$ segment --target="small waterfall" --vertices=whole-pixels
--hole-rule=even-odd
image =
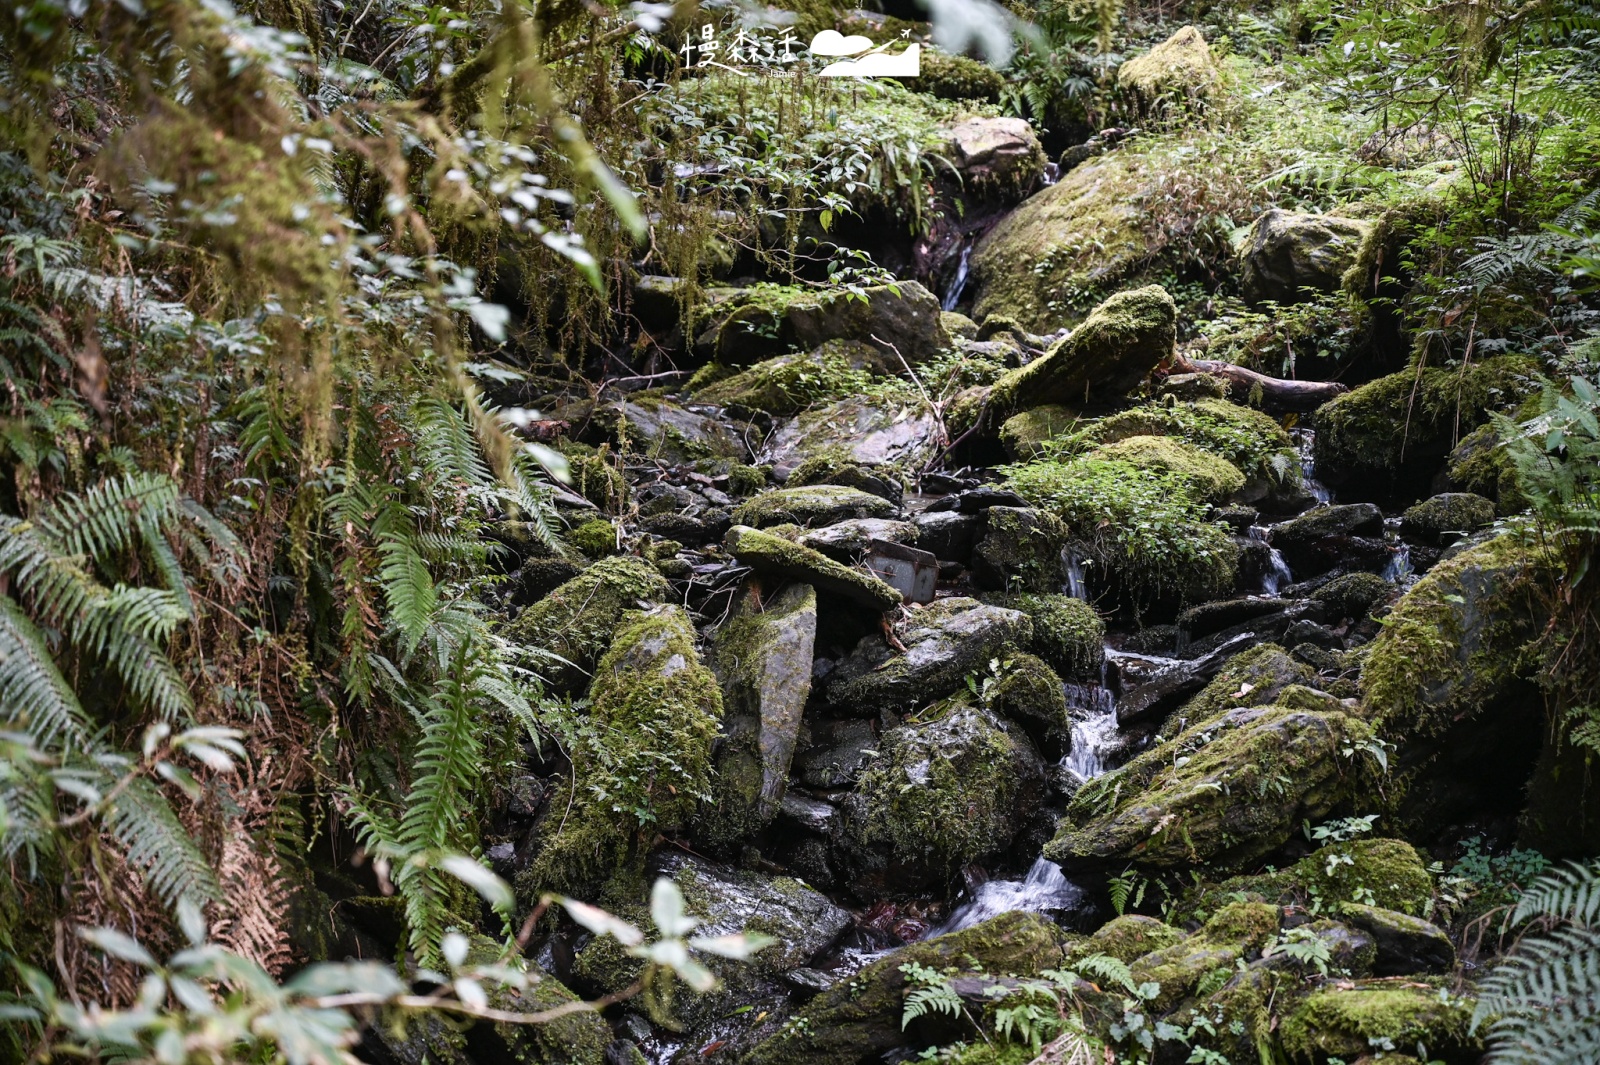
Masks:
[[[1410,554],[1410,545],[1402,541],[1397,546],[1394,552],[1381,575],[1384,580],[1393,583],[1403,583],[1414,575]]]
[[[1063,590],[1070,597],[1088,602],[1088,594],[1084,574],[1084,562],[1078,555],[1064,550],[1062,556],[1064,573],[1066,578]]]
[[[1044,167],[1041,177],[1041,187],[1048,187],[1058,183],[1060,176],[1060,168],[1057,162],[1047,162]]]
[[[941,306],[944,311],[953,311],[958,304],[968,281],[970,259],[974,243],[968,242],[962,247],[956,272],[941,301]]]
[[[930,938],[971,927],[995,916],[1012,911],[1038,912],[1073,909],[1083,898],[1083,891],[1064,876],[1059,866],[1041,857],[1034,862],[1023,880],[991,880],[979,886],[970,900],[958,907],[944,924],[931,933]]]
[[[1302,468],[1303,482],[1306,489],[1317,501],[1319,505],[1328,505],[1332,500],[1332,493],[1317,479],[1314,455],[1315,432],[1309,429],[1297,428],[1290,431],[1298,452]]]
[[[1072,728],[1070,752],[1063,760],[1062,765],[1080,780],[1088,780],[1103,774],[1107,770],[1106,760],[1118,730],[1115,696],[1104,684],[1095,685],[1063,684],[1063,690],[1069,709],[1083,712],[1081,716],[1076,714]]]
[[[1271,597],[1279,596],[1283,588],[1293,582],[1293,575],[1282,555],[1276,548],[1270,547],[1269,530],[1261,526],[1251,526],[1248,531],[1249,539],[1269,544],[1269,570],[1262,575],[1262,590],[1264,595]]]

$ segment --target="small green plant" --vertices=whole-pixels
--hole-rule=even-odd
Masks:
[[[905,998],[902,1014],[902,1029],[908,1027],[914,1020],[931,1013],[943,1013],[957,1018],[963,1011],[962,1001],[945,973],[912,961],[901,966],[900,971],[914,987]]]
[[[1325,976],[1328,972],[1328,964],[1332,957],[1328,943],[1308,927],[1303,926],[1287,930],[1281,937],[1274,937],[1262,951],[1264,957],[1281,955],[1291,959],[1303,967],[1314,967],[1318,973]]]
[[[1373,814],[1336,819],[1312,828],[1308,822],[1303,823],[1306,837],[1309,841],[1321,843],[1344,842],[1355,839],[1371,832],[1379,815]]]

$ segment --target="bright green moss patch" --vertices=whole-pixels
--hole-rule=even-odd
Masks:
[[[1081,421],[1081,416],[1070,408],[1059,405],[1045,405],[1021,412],[1010,417],[1000,426],[999,437],[1008,454],[1016,461],[1027,461],[1043,456],[1043,443],[1071,430]]]
[[[565,662],[537,656],[530,665],[554,685],[569,690],[579,689],[586,683],[588,674],[605,651],[624,612],[633,608],[642,600],[663,598],[670,587],[645,559],[628,556],[617,556],[599,561],[523,611],[506,628],[506,636],[515,643],[549,652]]]
[[[1090,423],[1045,448],[1046,452],[1059,456],[1077,455],[1101,445],[1139,436],[1171,436],[1226,460],[1245,475],[1249,482],[1270,485],[1298,483],[1300,476],[1299,459],[1288,434],[1275,420],[1261,412],[1220,399],[1201,399],[1173,404],[1146,404]]]
[[[1294,659],[1279,645],[1268,643],[1251,648],[1232,657],[1212,681],[1181,708],[1177,715],[1193,725],[1202,724],[1235,707],[1268,705],[1275,702],[1280,694],[1292,685],[1313,685],[1316,679],[1315,673],[1308,666]]]
[[[1017,594],[986,596],[985,601],[1021,612],[1032,619],[1033,627],[1028,648],[1046,662],[1063,678],[1081,681],[1098,681],[1103,664],[1106,624],[1090,604],[1082,600],[1061,594],[1023,593]]]
[[[1114,443],[1102,445],[1089,453],[1089,457],[1111,461],[1122,461],[1183,480],[1198,497],[1213,503],[1222,502],[1245,486],[1245,476],[1228,461],[1174,438],[1157,436],[1134,436]]]
[[[1220,81],[1220,74],[1204,38],[1195,26],[1184,26],[1167,39],[1144,54],[1124,62],[1117,72],[1117,88],[1133,95],[1149,109],[1167,101],[1195,104],[1211,93]]]
[[[867,345],[852,341],[830,341],[814,352],[783,355],[762,362],[699,389],[693,396],[694,401],[726,406],[737,405],[779,415],[794,414],[815,404],[860,394],[871,387],[874,377],[871,368],[882,358]]]
[[[568,535],[568,540],[585,555],[591,558],[599,558],[617,553],[618,549],[616,527],[610,522],[596,517],[581,524]]]
[[[1192,891],[1180,906],[1180,911],[1201,917],[1237,899],[1257,899],[1280,905],[1308,906],[1355,902],[1413,915],[1424,913],[1433,897],[1434,883],[1417,852],[1410,844],[1394,839],[1367,839],[1330,844],[1285,869],[1233,878]]]
[[[1286,1054],[1295,1062],[1322,1062],[1333,1056],[1352,1058],[1386,1046],[1403,1051],[1425,1046],[1427,1059],[1482,1053],[1483,1035],[1472,1033],[1473,1001],[1452,994],[1443,981],[1422,982],[1409,977],[1402,981],[1368,980],[1349,987],[1316,991],[1280,1024],[1279,1034]]]

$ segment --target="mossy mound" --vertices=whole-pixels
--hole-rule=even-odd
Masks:
[[[1467,533],[1491,524],[1495,517],[1495,506],[1492,500],[1472,493],[1445,493],[1428,498],[1404,511],[1401,528],[1402,534],[1437,543],[1447,533]]]
[[[1071,430],[1080,423],[1081,417],[1074,409],[1059,405],[1043,405],[1013,415],[1000,426],[999,438],[1008,455],[1015,461],[1028,461],[1042,456],[1044,443]]]
[[[1320,904],[1325,907],[1347,902],[1362,902],[1405,914],[1416,915],[1425,912],[1435,893],[1433,881],[1414,847],[1397,839],[1366,839],[1329,844],[1287,868],[1254,875],[1239,876],[1191,890],[1180,904],[1179,911],[1199,919],[1231,902],[1246,899],[1304,907]]]
[[[1122,461],[1143,469],[1155,470],[1185,481],[1198,497],[1212,503],[1221,503],[1241,490],[1245,484],[1244,474],[1226,460],[1177,439],[1160,436],[1135,436],[1098,447],[1088,453],[1088,457],[1111,461]]]
[[[1104,954],[1128,964],[1145,955],[1173,946],[1185,937],[1182,931],[1152,917],[1126,913],[1108,922],[1094,933],[1069,949],[1064,962],[1070,966],[1082,958],[1097,954]]]
[[[1231,708],[1273,705],[1283,692],[1295,685],[1310,686],[1316,684],[1316,674],[1309,667],[1295,659],[1279,645],[1268,643],[1256,646],[1233,656],[1212,680],[1177,712],[1176,716],[1193,725],[1202,725]]]
[[[723,710],[720,685],[696,652],[694,628],[682,607],[670,605],[624,614],[611,646],[597,666],[588,718],[592,725],[571,748],[572,780],[549,803],[539,831],[540,847],[531,865],[517,880],[525,898],[536,898],[541,892],[558,891],[586,898],[630,897],[639,886],[648,835],[684,826],[711,789],[711,751]]]
[[[692,396],[696,402],[748,408],[778,415],[794,414],[813,405],[858,394],[869,387],[875,375],[884,372],[881,355],[869,345],[856,341],[838,340],[826,343],[811,353],[793,353],[769,359],[700,388]]]
[[[1312,600],[1326,605],[1332,622],[1342,618],[1363,619],[1378,605],[1388,599],[1395,591],[1395,587],[1378,575],[1367,573],[1351,573],[1337,577],[1316,590],[1311,596]]]
[[[1277,907],[1261,903],[1237,902],[1222,908],[1194,933],[1178,942],[1138,958],[1129,967],[1138,983],[1149,981],[1159,984],[1159,991],[1148,1007],[1164,1014],[1190,996],[1206,977],[1216,971],[1234,969],[1243,960],[1253,959],[1279,930],[1280,914]]]
[[[631,494],[628,483],[617,466],[615,457],[607,443],[597,448],[566,441],[559,450],[567,460],[571,489],[606,513],[618,514],[627,507]]]
[[[825,592],[842,597],[869,609],[883,611],[892,609],[903,601],[902,593],[871,574],[847,567],[815,550],[776,535],[736,524],[729,530],[725,543],[731,554],[760,572],[807,582]]]
[[[1359,783],[1359,767],[1340,754],[1347,745],[1370,738],[1370,729],[1354,716],[1277,707],[1235,709],[1140,754],[1123,767],[1086,783],[1073,797],[1044,856],[1073,868],[1105,868],[1130,862],[1153,868],[1173,868],[1206,862],[1221,868],[1242,866],[1277,848],[1307,819],[1318,820],[1350,796]]]
[[[735,524],[760,528],[780,524],[793,524],[806,527],[828,525],[851,518],[888,517],[894,510],[893,504],[881,497],[846,485],[813,484],[789,488],[775,489],[752,498],[735,509],[731,518]]]
[[[618,553],[617,529],[611,522],[600,518],[595,518],[581,524],[570,532],[567,538],[571,544],[589,558],[597,559]]]
[[[1473,1001],[1453,995],[1442,980],[1433,986],[1413,980],[1399,981],[1367,980],[1351,986],[1315,991],[1280,1024],[1279,1034],[1285,1053],[1294,1062],[1325,1062],[1332,1057],[1351,1058],[1387,1047],[1398,1050],[1425,1048],[1424,1058],[1450,1061],[1475,1060],[1485,1047],[1482,1035],[1472,1033]]]
[[[1062,678],[1084,682],[1098,681],[1104,661],[1105,622],[1088,602],[1062,594],[1022,593],[988,596],[985,601],[1022,612],[1032,620],[1032,635],[1027,644],[1029,650],[1044,660]]]
[[[1514,514],[1526,508],[1528,502],[1520,487],[1520,480],[1506,450],[1501,444],[1497,427],[1489,422],[1467,434],[1449,455],[1447,473],[1453,487],[1494,500],[1496,514],[1503,516]]]
[[[993,385],[988,398],[992,418],[1003,419],[1016,412],[1043,405],[1113,402],[1137,387],[1160,362],[1173,354],[1176,335],[1176,307],[1170,295],[1158,284],[1117,293],[1096,307],[1074,331],[1051,347],[1044,356],[1003,376]]]
[[[1192,25],[1180,28],[1166,40],[1142,55],[1126,61],[1119,67],[1116,80],[1119,89],[1133,96],[1147,109],[1155,109],[1165,104],[1196,104],[1211,94],[1220,80],[1220,73],[1204,38],[1198,29]]]
[[[1069,743],[1072,724],[1061,679],[1044,660],[1030,654],[1019,654],[1010,659],[999,680],[986,694],[986,705],[1001,717],[1017,724],[1041,749],[1058,756]]]
[[[1061,587],[1064,576],[1062,557],[1070,536],[1067,526],[1052,512],[1030,508],[998,506],[986,511],[983,536],[974,547],[972,558],[974,578],[979,587],[994,590],[1052,591]]]
[[[854,880],[871,885],[871,891],[897,894],[944,890],[964,865],[1002,854],[1043,797],[1045,768],[1027,740],[1016,729],[982,709],[954,704],[937,720],[906,725],[884,735],[880,753],[843,806],[834,845],[841,862],[855,871]]]
[[[918,77],[906,80],[906,86],[914,91],[949,100],[979,100],[997,103],[1006,84],[1002,74],[986,64],[962,55],[953,55],[934,49],[925,48],[922,52]]]
[[[1076,432],[1064,436],[1050,449],[1061,455],[1080,454],[1097,446],[1141,436],[1171,436],[1224,459],[1243,473],[1250,485],[1262,487],[1299,484],[1301,476],[1299,457],[1288,434],[1275,420],[1261,412],[1221,399],[1201,399],[1173,404],[1147,404],[1086,424]]]
[[[1370,382],[1332,400],[1317,410],[1314,454],[1319,477],[1335,485],[1351,478],[1375,475],[1388,482],[1397,472],[1412,468],[1419,476],[1428,474],[1455,444],[1455,436],[1487,421],[1491,413],[1514,407],[1528,391],[1538,367],[1534,359],[1506,354],[1464,368],[1438,367],[1405,370]]]
[[[665,598],[671,587],[646,560],[629,556],[617,556],[599,561],[523,611],[506,628],[506,636],[515,643],[549,652],[565,662],[537,656],[529,665],[555,688],[567,691],[581,690],[588,681],[588,676],[610,644],[622,615],[645,600]]]

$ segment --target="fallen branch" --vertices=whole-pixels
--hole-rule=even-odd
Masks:
[[[1234,394],[1252,395],[1259,387],[1262,409],[1275,413],[1310,412],[1347,391],[1348,387],[1338,382],[1299,381],[1275,378],[1232,364],[1216,360],[1186,359],[1180,356],[1174,363],[1174,371],[1181,373],[1204,373],[1224,378],[1234,386]]]

